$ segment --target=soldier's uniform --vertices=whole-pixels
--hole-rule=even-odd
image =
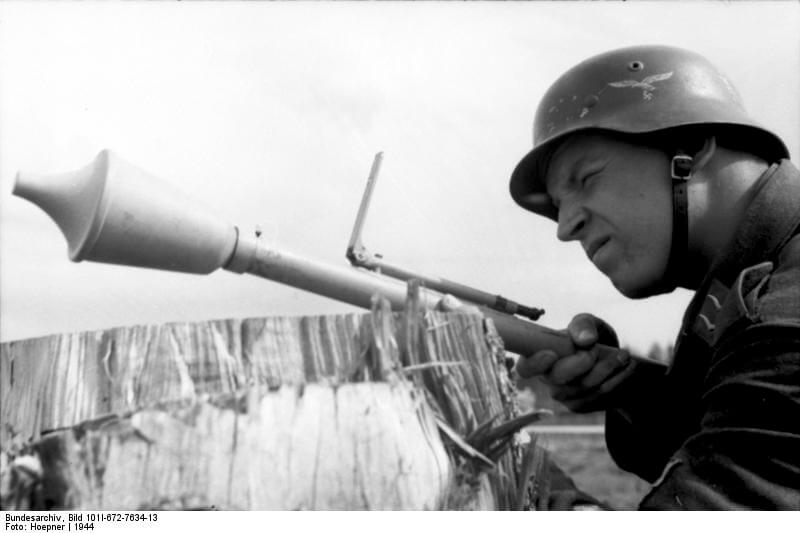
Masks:
[[[751,190],[747,210],[730,246],[717,258],[686,312],[672,365],[666,372],[656,365],[639,366],[635,374],[610,394],[606,422],[606,439],[610,452],[620,466],[655,484],[640,506],[644,509],[729,509],[744,508],[800,510],[800,171],[788,161],[788,150],[782,140],[748,115],[731,81],[704,57],[687,50],[663,46],[636,46],[606,52],[579,63],[555,81],[539,103],[534,121],[534,146],[516,166],[509,185],[512,198],[524,209],[558,221],[558,210],[546,188],[547,160],[566,137],[585,130],[605,132],[661,149],[670,156],[673,193],[672,242],[665,277],[652,294],[669,291],[677,285],[695,286],[682,277],[690,272],[688,199],[693,161],[684,151],[691,133],[720,140],[721,146],[755,155],[772,164]],[[566,483],[566,491],[578,503],[588,499]]]
[[[800,173],[788,160],[772,166],[760,179],[735,240],[717,262],[689,305],[676,346],[674,363],[664,376],[649,375],[631,386],[640,390],[630,392],[637,398],[627,406],[607,412],[606,439],[611,454],[620,466],[655,484],[640,506],[644,509],[800,509]]]

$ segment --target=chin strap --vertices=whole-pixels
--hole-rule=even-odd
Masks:
[[[689,253],[689,241],[688,186],[694,167],[701,168],[706,165],[716,150],[716,137],[710,137],[705,142],[697,161],[691,156],[680,150],[673,157],[670,165],[673,194],[673,218],[672,239],[670,253],[662,288],[667,292],[688,281],[690,276]]]
[[[671,159],[671,177],[673,193],[673,216],[672,239],[669,258],[664,280],[665,289],[672,292],[679,284],[688,267],[686,261],[688,254],[688,182],[691,177],[693,158],[683,152],[679,152]]]

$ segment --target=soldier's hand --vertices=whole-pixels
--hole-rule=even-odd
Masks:
[[[607,323],[590,314],[579,314],[573,318],[567,329],[575,347],[574,353],[562,357],[550,350],[543,350],[519,359],[516,366],[517,374],[524,378],[539,376],[550,388],[552,397],[575,412],[587,412],[606,408],[608,396],[633,373],[635,365],[627,351],[618,348],[618,340],[615,332]]]

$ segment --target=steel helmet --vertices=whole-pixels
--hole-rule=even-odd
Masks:
[[[533,149],[517,164],[510,181],[511,196],[522,207],[557,221],[557,211],[546,193],[542,161],[559,141],[574,132],[591,129],[599,129],[628,134],[653,133],[684,126],[712,125],[717,129],[736,129],[736,135],[746,135],[750,146],[758,149],[757,153],[774,161],[789,157],[787,148],[777,135],[762,127],[747,114],[732,83],[705,58],[691,51],[667,46],[649,45],[617,49],[587,59],[566,72],[552,84],[538,106],[533,125]]]

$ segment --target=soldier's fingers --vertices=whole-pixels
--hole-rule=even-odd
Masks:
[[[547,373],[558,359],[558,355],[551,350],[542,350],[531,355],[521,357],[517,360],[516,367],[516,372],[520,377],[527,378]]]
[[[596,361],[596,357],[594,353],[589,351],[579,351],[572,355],[561,358],[554,363],[551,371],[547,374],[546,379],[551,383],[557,385],[564,385],[580,378],[590,371]]]
[[[596,401],[598,395],[594,394],[589,396],[572,399],[558,400],[571,411],[577,413],[582,413],[596,411],[595,399]]]
[[[591,393],[586,390],[582,385],[561,385],[559,386],[553,385],[544,380],[550,387],[550,393],[552,398],[566,405],[568,402],[578,400]]]
[[[567,385],[560,387],[555,387],[551,389],[551,397],[564,405],[573,412],[588,412],[597,409],[597,401],[600,395],[597,389],[592,390],[588,390],[581,386],[573,386]]]
[[[588,348],[598,342],[599,334],[596,323],[596,318],[592,315],[587,313],[583,313],[575,316],[568,325],[567,330],[573,342],[577,346],[583,348]]]
[[[627,366],[601,384],[598,390],[598,394],[606,394],[613,390],[630,376],[634,372],[637,365],[630,361]]]
[[[598,351],[597,362],[593,367],[583,378],[581,382],[584,387],[591,388],[598,386],[620,370],[628,365],[630,360],[629,354],[623,350],[611,349],[603,350],[595,349]]]

